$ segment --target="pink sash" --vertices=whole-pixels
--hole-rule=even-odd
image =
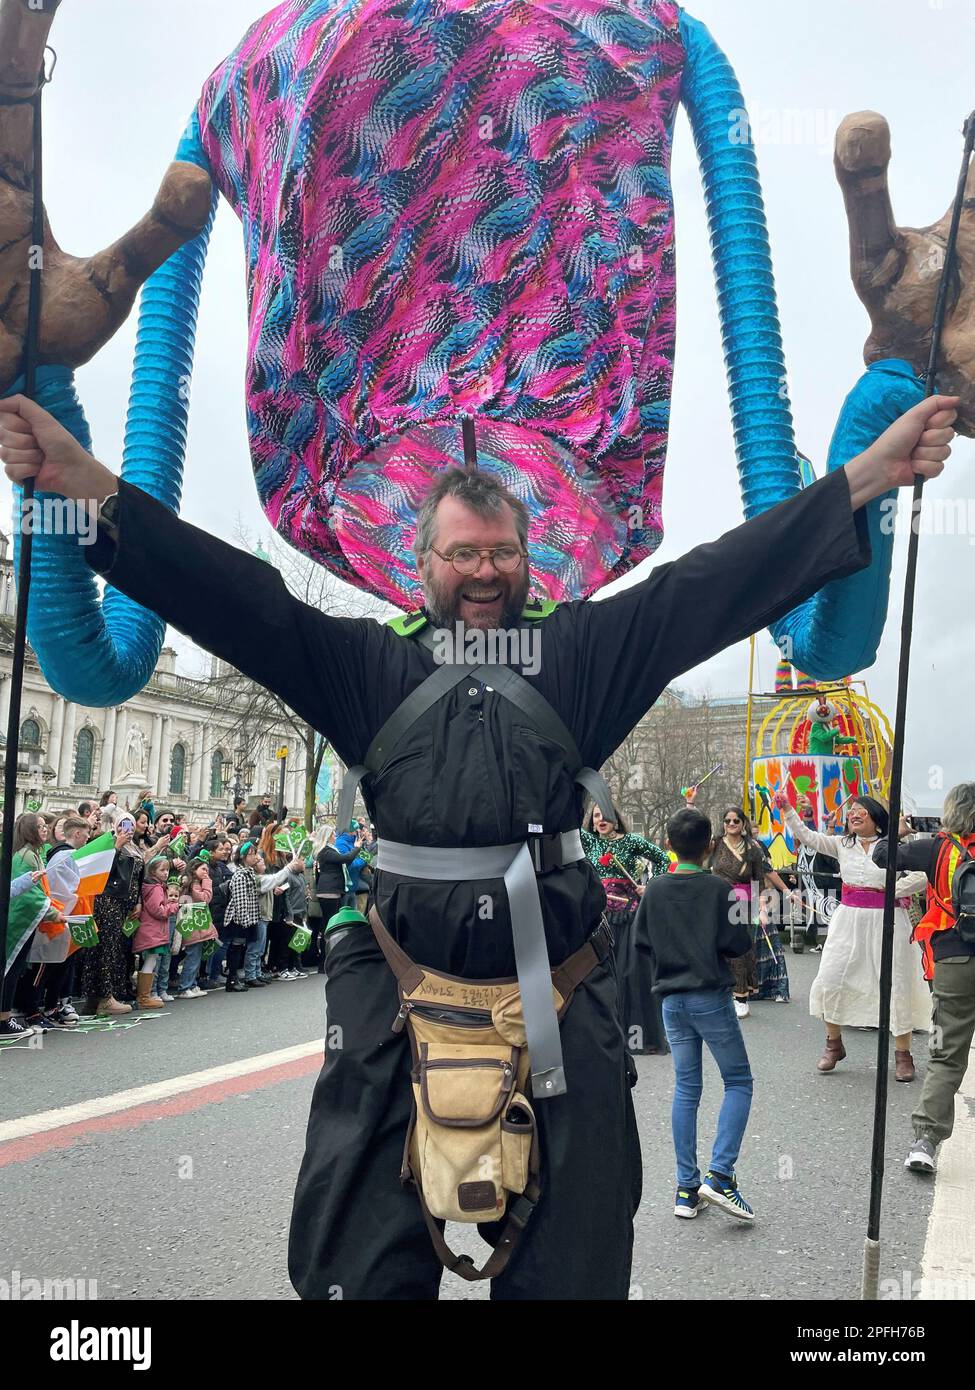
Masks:
[[[884,890],[870,888],[849,886],[845,882],[842,886],[841,897],[842,904],[853,907],[874,908],[884,908]],[[895,898],[895,906],[906,909],[910,903],[910,898],[906,897]]]

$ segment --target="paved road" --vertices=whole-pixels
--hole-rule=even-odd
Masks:
[[[141,1106],[34,1134],[0,1143],[0,1208],[5,1213],[0,1279],[17,1269],[24,1277],[96,1279],[99,1298],[294,1298],[285,1267],[288,1218],[317,1060],[299,1049],[285,1063],[238,1078],[202,1078],[208,1084],[160,1099],[153,1092]],[[857,1295],[866,1216],[876,1033],[850,1032],[847,1061],[829,1078],[814,1072],[822,1041],[821,1025],[808,1017],[806,1002],[819,957],[789,957],[793,1003],[755,1005],[745,1026],[757,1092],[739,1168],[741,1187],[761,1218],[749,1229],[713,1211],[692,1222],[675,1221],[669,1119],[672,1074],[669,1057],[640,1058],[636,1098],[645,1162],[644,1199],[637,1219],[633,1298],[849,1298]],[[322,978],[314,977],[254,993],[179,1003],[131,1028],[104,1033],[46,1035],[43,1047],[0,1050],[0,1123],[312,1042],[324,1033]],[[884,1276],[918,1275],[934,1185],[904,1171],[902,1161],[917,1084],[891,1086],[884,1224]],[[710,1138],[720,1092],[717,1070],[707,1060],[700,1134]],[[468,1299],[487,1294],[447,1276],[443,1296]],[[915,1059],[924,1066],[925,1039],[915,1038]]]

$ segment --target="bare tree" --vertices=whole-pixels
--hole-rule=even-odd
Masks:
[[[328,745],[324,735],[286,705],[281,698],[224,663],[211,671],[206,687],[215,705],[209,724],[218,725],[225,736],[236,740],[241,748],[253,751],[271,730],[283,728],[300,743],[304,753],[304,795],[303,816],[306,829],[312,829],[316,799],[316,786]],[[288,590],[303,602],[320,611],[334,616],[385,619],[396,612],[391,606],[340,581],[320,565],[273,536],[266,549],[257,546],[252,535],[239,523],[235,532],[238,542],[278,569]],[[282,651],[281,659],[286,662],[289,653]]]
[[[667,821],[683,804],[681,789],[696,783],[720,761],[722,765],[700,791],[700,805],[716,819],[713,808],[740,801],[743,758],[743,724],[736,709],[734,718],[724,723],[708,695],[692,701],[672,687],[664,692],[652,710],[635,727],[605,765],[602,771],[622,813],[650,838],[662,844]]]

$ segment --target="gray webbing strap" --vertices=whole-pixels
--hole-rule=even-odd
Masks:
[[[504,877],[509,906],[518,981],[524,1017],[532,1081],[532,1094],[535,1101],[566,1094],[566,1085],[559,1027],[553,995],[552,979],[537,879],[527,841],[519,850]]]
[[[352,815],[354,808],[355,796],[363,777],[367,775],[369,770],[365,764],[360,764],[347,769],[339,799],[336,826],[338,831],[345,831],[351,828]]]
[[[618,818],[608,785],[599,770],[584,766],[572,735],[549,702],[518,673],[503,665],[492,666],[452,663],[440,665],[403,700],[373,739],[362,763],[347,770],[338,806],[337,827],[344,830],[348,828],[352,818],[356,791],[365,776],[380,769],[405,732],[444,695],[468,675],[478,680],[506,698],[523,712],[537,730],[564,749],[571,774],[590,794],[605,816],[615,822]],[[417,640],[429,650],[434,650],[436,639],[430,628],[417,633]]]
[[[551,969],[544,929],[538,883],[529,844],[450,849],[406,845],[380,839],[377,860],[378,870],[436,881],[475,881],[503,877],[508,900],[517,973],[524,1014],[534,1099],[541,1100],[565,1094],[566,1086],[558,1021],[553,1000]],[[582,860],[585,855],[578,830],[561,833],[563,863]]]
[[[575,775],[576,782],[582,785],[590,794],[595,805],[598,805],[604,816],[616,825],[619,818],[610,792],[607,783],[599,771],[590,767],[583,767],[578,770]]]
[[[377,869],[406,877],[448,882],[479,881],[503,877],[523,844],[519,842],[500,846],[451,848],[407,845],[380,838],[375,864]],[[561,834],[563,863],[578,861],[585,857],[580,832],[574,829]]]
[[[473,669],[468,664],[440,664],[420,684],[410,692],[393,712],[373,739],[365,755],[364,764],[372,771],[378,771],[388,758],[404,734],[427,710],[431,708]]]

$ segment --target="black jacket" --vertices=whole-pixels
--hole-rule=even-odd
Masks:
[[[343,866],[351,863],[360,854],[357,846],[343,856],[334,846],[325,846],[319,853],[316,860],[316,895],[329,896],[344,896],[346,892],[346,879]]]
[[[865,512],[852,513],[846,474],[840,469],[716,542],[700,546],[605,601],[561,603],[542,623],[522,625],[539,659],[538,672],[527,677],[567,724],[587,765],[600,768],[674,678],[785,614],[827,583],[863,568],[870,556]],[[371,619],[332,617],[297,600],[272,566],[188,524],[137,488],[120,481],[117,545],[102,529],[84,557],[107,581],[274,693],[328,739],[347,767],[361,762],[372,739],[400,702],[436,668],[430,651]],[[524,841],[529,823],[543,824],[546,834],[580,827],[584,796],[566,770],[560,747],[538,733],[511,702],[481,683],[466,678],[410,728],[366,793],[367,808],[380,840],[439,847],[493,846]],[[391,933],[414,959],[451,974],[486,978],[516,975],[507,901],[502,881],[430,882],[377,871],[375,901]],[[539,878],[549,958],[560,962],[580,946],[599,922],[606,896],[594,868],[583,859]],[[247,635],[223,618],[228,605],[239,606],[241,592],[247,594]],[[213,602],[186,606],[183,593],[205,590]],[[162,588],[152,578],[163,569],[173,581]]]
[[[214,923],[218,928],[223,926],[229,899],[229,883],[234,871],[231,865],[222,861],[211,859],[208,865],[213,891],[210,905],[211,915]]]
[[[636,940],[649,939],[653,979],[653,992],[659,995],[730,987],[734,979],[726,960],[745,954],[751,948],[751,934],[747,922],[742,921],[742,906],[725,880],[709,872],[681,874],[669,873],[655,877],[648,883],[638,909],[635,930]]]
[[[144,863],[141,857],[120,851],[116,851],[109,877],[101,896],[124,902],[130,902],[137,898],[144,876]]]

